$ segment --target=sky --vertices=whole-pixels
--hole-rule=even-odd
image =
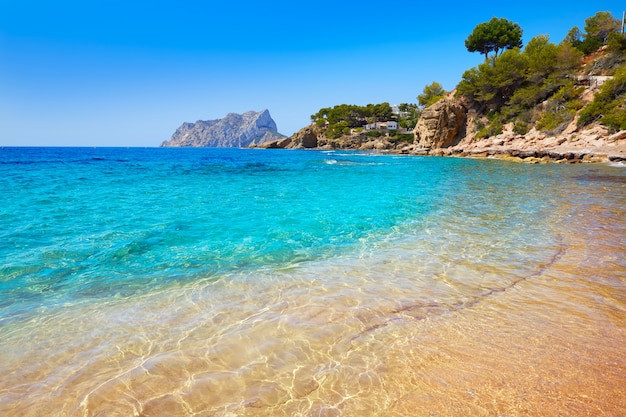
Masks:
[[[226,114],[268,109],[282,134],[290,135],[310,123],[310,116],[322,108],[341,104],[414,103],[425,86],[437,80],[447,90],[454,89],[464,72],[484,61],[483,55],[468,52],[463,43],[476,25],[497,16],[516,22],[522,27],[524,44],[537,34],[549,35],[552,42],[559,43],[574,25],[583,30],[585,20],[599,11],[608,11],[621,20],[626,3],[617,1],[587,2],[561,1],[487,2],[391,2],[320,0],[314,2],[258,1],[170,1],[98,0],[82,1],[0,0],[0,146],[160,146],[182,123],[223,118]]]

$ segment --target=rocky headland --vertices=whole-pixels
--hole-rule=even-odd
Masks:
[[[335,139],[329,139],[324,136],[322,130],[311,124],[290,137],[264,143],[257,146],[263,148],[308,149],[337,149],[376,150],[402,154],[444,156],[499,158],[532,163],[563,162],[593,162],[626,161],[626,131],[611,132],[608,128],[599,124],[594,124],[581,128],[577,127],[577,117],[559,134],[550,134],[533,128],[525,134],[514,133],[512,124],[505,125],[501,134],[485,138],[476,138],[478,115],[451,92],[441,100],[424,110],[413,132],[412,141],[393,141],[387,136],[372,138],[363,133],[355,133]],[[590,88],[586,95],[589,100],[593,97],[594,91]]]
[[[281,140],[285,136],[277,132],[277,127],[268,110],[263,110],[259,112],[250,111],[242,114],[232,113],[221,119],[204,121],[200,120],[193,123],[184,123],[175,131],[170,140],[162,142],[161,147],[248,147],[262,144],[269,141]]]
[[[576,50],[573,43],[551,44],[547,36],[538,36],[529,42],[528,51],[513,50],[505,57],[496,56],[466,73],[454,91],[439,94],[418,111],[419,117],[407,124],[407,106],[403,115],[398,104],[396,114],[377,113],[377,105],[364,107],[345,105],[322,109],[311,117],[313,123],[290,137],[264,143],[259,146],[267,148],[342,149],[373,150],[415,155],[503,158],[531,163],[554,162],[593,162],[626,161],[626,112],[626,38],[618,37],[620,44],[602,45],[593,52]],[[397,129],[401,122],[415,127],[411,130],[387,130],[390,122]],[[503,58],[504,65],[496,64]],[[379,129],[378,122],[386,127]]]

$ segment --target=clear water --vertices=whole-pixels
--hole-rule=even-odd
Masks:
[[[541,414],[553,406],[556,414],[577,415],[599,411],[613,416],[626,405],[620,386],[626,379],[626,263],[623,258],[626,233],[626,174],[624,167],[606,165],[532,166],[489,160],[409,157],[366,153],[219,149],[7,148],[0,151],[0,383],[0,415],[518,415]]]

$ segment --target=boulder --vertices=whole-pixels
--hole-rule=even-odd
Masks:
[[[292,141],[289,147],[292,148],[304,148],[309,149],[318,147],[318,135],[316,127],[314,125],[310,125],[301,129],[296,133],[292,137]]]
[[[293,141],[292,137],[288,137],[286,138],[280,139],[262,143],[263,144],[251,146],[266,149],[283,149],[289,147]]]
[[[421,116],[413,132],[415,137],[414,143],[418,148],[429,149],[445,148],[458,144],[465,131],[467,116],[467,110],[463,104],[453,98],[443,98],[423,111]]]

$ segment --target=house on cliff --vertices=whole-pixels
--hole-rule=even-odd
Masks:
[[[387,130],[385,131],[393,130],[397,130],[398,128],[398,123],[395,121],[386,121],[384,122],[378,122],[367,124],[363,126],[366,131],[371,130]]]

